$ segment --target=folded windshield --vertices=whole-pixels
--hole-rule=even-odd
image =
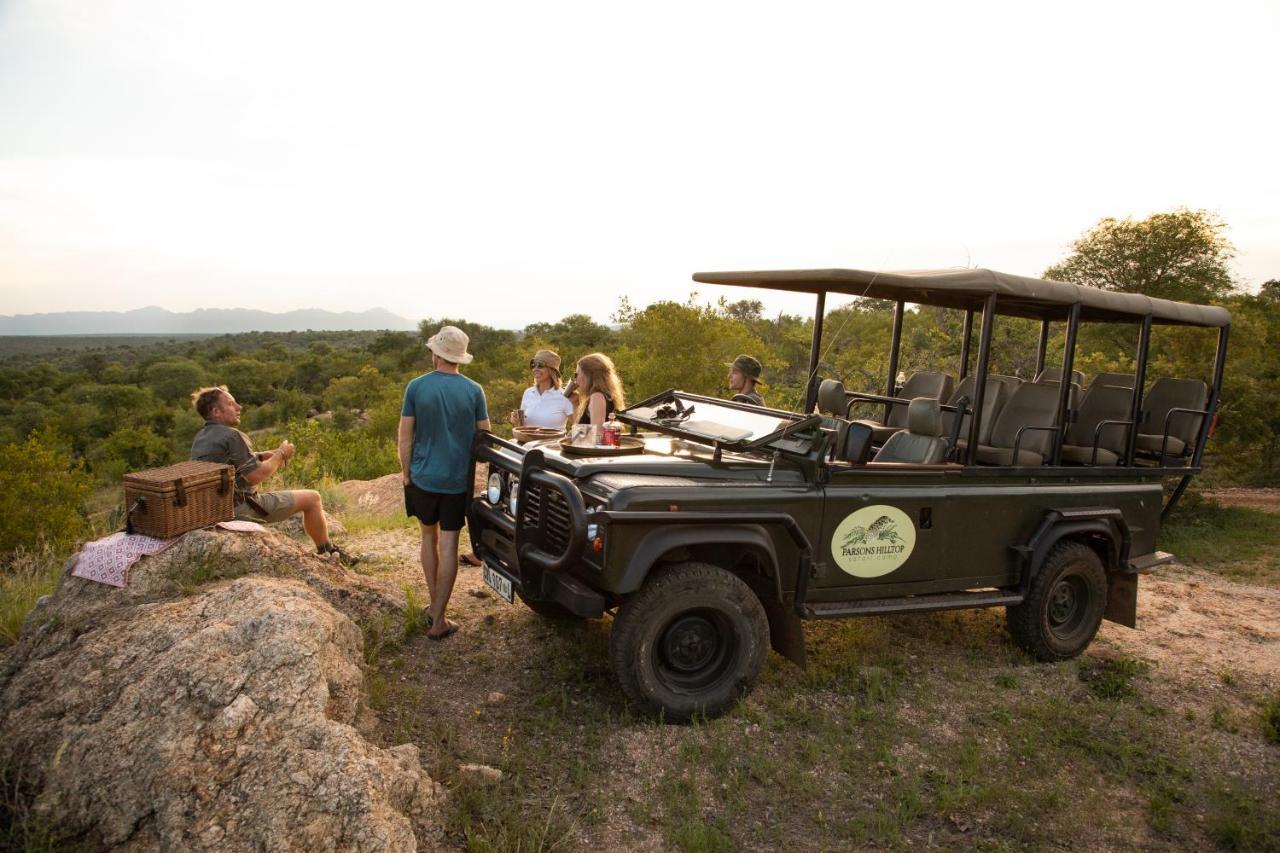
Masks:
[[[669,392],[637,405],[620,414],[620,418],[641,427],[650,427],[694,440],[731,445],[750,443],[775,433],[800,420],[799,416],[774,413],[759,408],[678,392]]]

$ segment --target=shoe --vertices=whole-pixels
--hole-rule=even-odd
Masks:
[[[340,565],[349,568],[358,565],[361,561],[361,557],[347,552],[330,542],[320,552],[320,556],[325,557],[332,555]]]
[[[455,634],[459,629],[459,624],[451,621],[446,620],[447,624],[445,631],[439,634],[426,633],[427,640],[438,641],[443,640]]]
[[[483,561],[473,552],[472,552],[461,555],[460,562],[465,565],[475,567],[479,567],[484,565]]]

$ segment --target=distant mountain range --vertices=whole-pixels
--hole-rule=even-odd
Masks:
[[[416,323],[380,307],[361,312],[334,312],[318,309],[304,309],[280,313],[238,308],[230,309],[202,309],[180,313],[153,306],[124,312],[66,312],[0,316],[0,335],[153,334],[216,334],[264,331],[416,330]]]

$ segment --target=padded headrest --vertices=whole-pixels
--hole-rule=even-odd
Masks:
[[[844,386],[841,381],[832,379],[825,379],[820,384],[817,398],[819,411],[824,414],[831,414],[845,417],[847,410],[847,406]]]
[[[938,436],[942,435],[942,423],[940,403],[936,398],[926,397],[918,397],[911,400],[908,408],[907,419],[907,431],[915,435]]]

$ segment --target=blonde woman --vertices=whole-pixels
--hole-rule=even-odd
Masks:
[[[575,424],[601,425],[617,410],[624,409],[626,405],[623,387],[612,361],[603,353],[592,353],[578,360],[571,388],[576,398]]]

